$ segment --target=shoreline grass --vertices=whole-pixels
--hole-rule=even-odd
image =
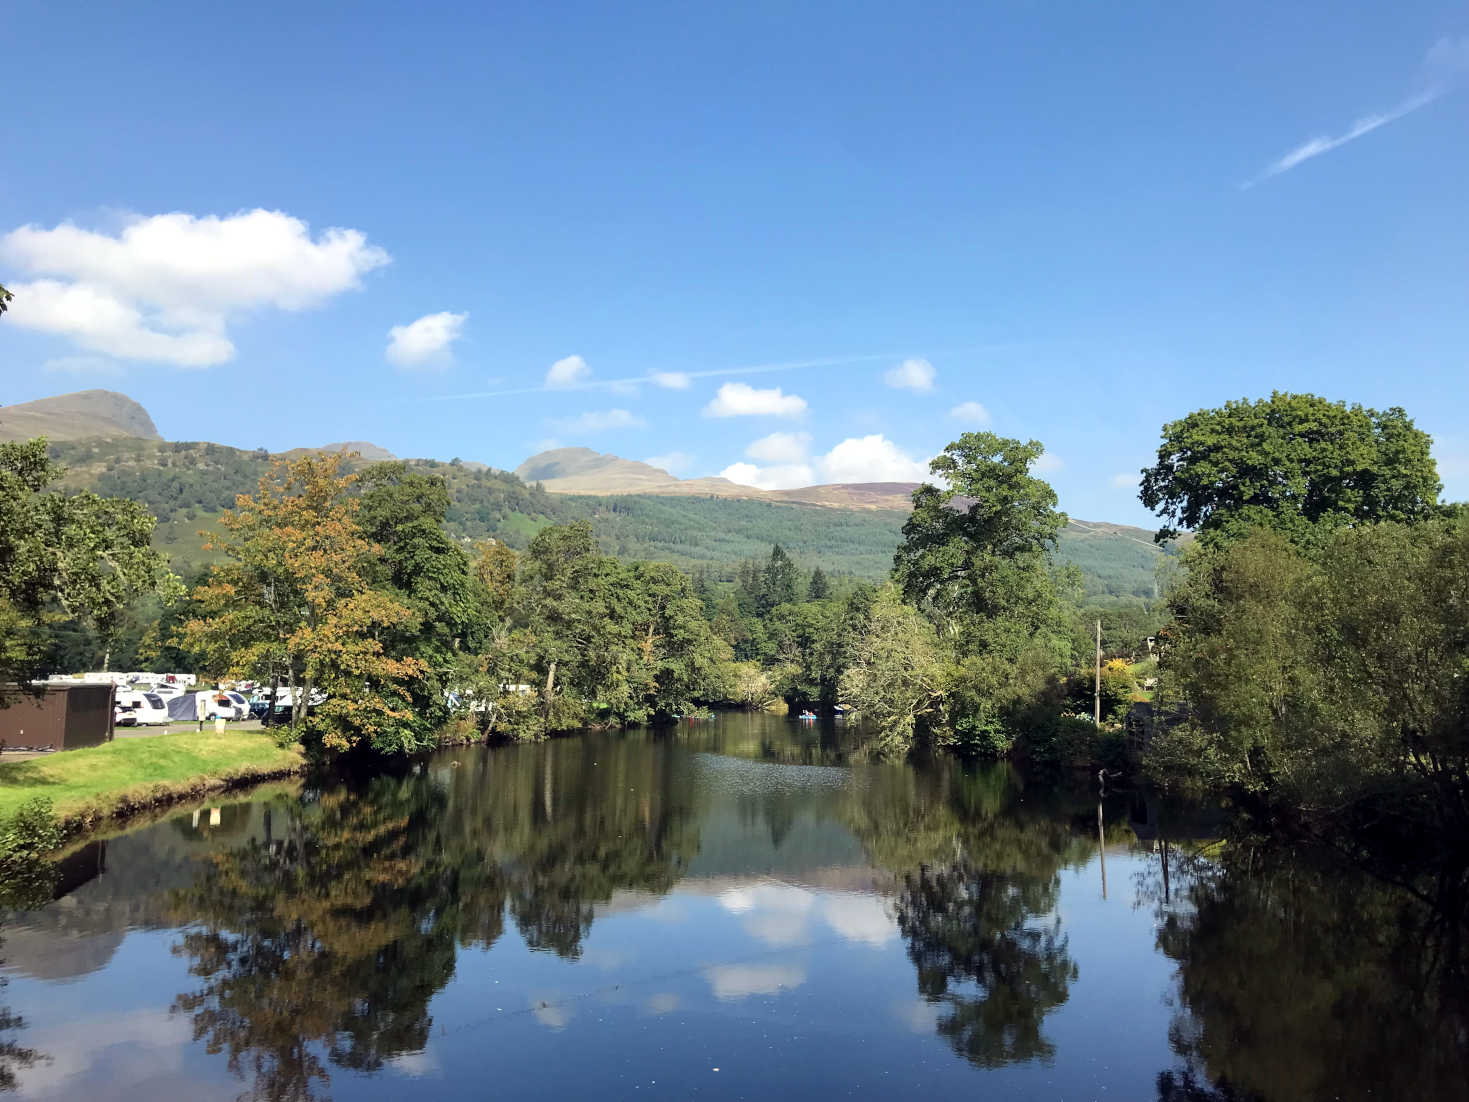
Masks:
[[[105,820],[194,795],[299,773],[306,765],[299,746],[280,747],[269,735],[235,732],[222,735],[190,731],[145,738],[116,740],[97,747],[68,751],[19,762],[0,762],[0,820],[9,819],[24,802],[40,796],[50,800],[55,817],[70,830],[83,829]]]

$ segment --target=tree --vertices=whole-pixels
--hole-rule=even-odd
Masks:
[[[437,728],[447,717],[446,694],[455,666],[455,655],[464,648],[475,654],[482,648],[487,624],[486,592],[474,574],[468,554],[443,530],[450,499],[443,478],[415,472],[404,462],[374,464],[363,472],[358,483],[362,496],[356,519],[365,537],[382,550],[373,575],[374,586],[389,593],[413,613],[413,618],[380,633],[385,655],[418,660],[423,674],[407,684],[415,717],[429,729]]]
[[[914,494],[914,506],[895,557],[894,576],[906,599],[930,612],[950,631],[958,630],[966,621],[1009,620],[1028,635],[1055,601],[1046,559],[1068,518],[1056,509],[1057,497],[1049,484],[1029,473],[1044,449],[1036,440],[1025,443],[987,433],[966,433],[930,463],[930,471],[947,485],[924,484]]]
[[[1165,426],[1155,465],[1142,471],[1140,501],[1165,519],[1155,538],[1160,544],[1177,536],[1180,528],[1195,530],[1206,543],[1233,539],[1257,526],[1273,528],[1297,543],[1309,539],[1313,530],[1383,521],[1414,522],[1436,514],[1441,485],[1430,450],[1431,438],[1416,427],[1400,407],[1379,411],[1309,395],[1274,392],[1269,399],[1230,401],[1221,408],[1199,410]]]
[[[1377,815],[1423,823],[1425,835],[1469,831],[1469,695],[1464,684],[1469,654],[1469,522],[1444,520],[1407,525],[1385,523],[1337,530],[1316,547],[1300,548],[1278,531],[1259,529],[1228,544],[1191,551],[1188,579],[1172,596],[1174,617],[1161,664],[1165,695],[1189,704],[1189,722],[1159,733],[1148,750],[1147,768],[1162,779],[1250,791],[1260,800],[1317,815]]]
[[[104,636],[110,635],[128,605],[141,594],[170,594],[179,584],[150,545],[155,519],[138,503],[101,497],[92,493],[62,494],[49,490],[63,473],[48,457],[45,439],[0,444],[0,679],[26,683],[43,671],[48,624],[73,619]]]
[[[8,305],[13,299],[13,294],[0,284],[0,316],[6,312]]]
[[[807,596],[808,600],[813,601],[823,600],[830,596],[831,589],[829,580],[819,566],[813,569],[808,583]]]
[[[895,557],[894,578],[905,598],[929,616],[954,654],[950,721],[969,730],[977,746],[1004,747],[1011,736],[1000,737],[1000,728],[1015,725],[1071,660],[1073,641],[1057,582],[1075,588],[1073,574],[1053,570],[1049,557],[1067,517],[1056,509],[1057,497],[1049,484],[1029,473],[1044,449],[1036,440],[1025,443],[987,433],[966,433],[931,463],[931,471],[946,485],[925,484],[914,493],[914,506]]]
[[[945,657],[932,630],[916,610],[902,602],[893,588],[884,586],[870,606],[866,624],[853,641],[849,663],[841,675],[839,690],[842,699],[851,703],[865,720],[875,726],[884,749],[893,753],[907,752],[921,728],[942,723],[945,714],[948,672]]]
[[[424,673],[420,659],[389,656],[379,636],[411,624],[414,613],[391,594],[371,588],[381,550],[367,539],[356,521],[362,499],[349,493],[358,477],[341,473],[342,455],[334,453],[279,463],[261,481],[256,495],[242,495],[220,521],[224,535],[212,537],[212,546],[226,557],[192,595],[197,616],[183,625],[184,642],[206,656],[217,672],[264,679],[284,673],[293,691],[292,727],[316,737],[329,750],[347,750],[364,742],[380,754],[419,750],[425,738],[409,705],[408,684]],[[307,705],[316,689],[328,694],[324,705],[308,715]]]
[[[760,611],[766,612],[782,604],[795,602],[798,576],[796,566],[780,544],[775,544],[760,577]]]

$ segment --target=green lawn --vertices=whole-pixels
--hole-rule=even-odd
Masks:
[[[267,735],[238,732],[217,735],[210,730],[113,741],[98,747],[60,752],[27,761],[0,763],[0,818],[10,817],[22,803],[39,795],[49,798],[58,817],[89,811],[104,815],[116,809],[186,789],[197,784],[211,785],[297,769],[303,761],[299,747],[281,748]]]

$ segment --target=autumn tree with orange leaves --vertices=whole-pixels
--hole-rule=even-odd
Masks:
[[[387,654],[378,635],[387,629],[413,624],[414,613],[392,595],[372,586],[370,576],[381,549],[366,538],[356,520],[361,499],[350,492],[358,476],[343,471],[343,457],[330,453],[275,464],[253,495],[242,495],[220,519],[221,533],[211,536],[209,546],[226,558],[192,594],[195,615],[182,626],[183,641],[205,657],[213,669],[228,676],[269,680],[279,678],[291,688],[293,732],[330,751],[344,751],[363,745],[385,755],[421,749],[425,736],[409,703],[408,684],[425,673],[420,660]],[[307,704],[317,690],[327,695],[324,703],[307,711]]]

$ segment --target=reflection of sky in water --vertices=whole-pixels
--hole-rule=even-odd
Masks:
[[[1046,1018],[1044,1028],[1065,1062],[1015,1065],[979,1072],[956,1056],[934,1030],[943,1008],[921,998],[888,900],[873,894],[813,889],[757,877],[740,883],[685,881],[667,896],[597,918],[579,961],[528,951],[512,928],[490,950],[460,950],[453,979],[429,1003],[434,1025],[427,1050],[394,1056],[375,1077],[332,1066],[330,1093],[335,1099],[400,1097],[396,1083],[411,1079],[441,1098],[480,1098],[487,1083],[506,1096],[535,1097],[571,1092],[682,1098],[694,1089],[711,1098],[834,1092],[838,1086],[879,1096],[975,1097],[981,1081],[990,1097],[1079,1097],[1104,1090],[1113,1098],[1147,1098],[1157,1071],[1167,1066],[1169,965],[1152,951],[1151,915],[1116,895],[1102,903],[1094,864],[1062,873],[1061,911],[1080,974],[1066,1003]],[[242,1084],[190,1039],[188,1019],[166,1013],[173,993],[193,986],[167,932],[130,934],[109,966],[33,999],[32,979],[12,978],[6,998],[29,1013],[26,1043],[53,1055],[53,1063],[23,1073],[24,1098],[164,1098],[183,1080],[190,1099],[234,1098]],[[1135,869],[1135,860],[1113,853],[1108,872],[1119,883]]]
[[[531,1097],[793,1097],[851,1093],[873,1097],[1142,1098],[1152,1095],[1154,1076],[1172,1063],[1167,1041],[1172,965],[1155,952],[1152,916],[1125,891],[1139,861],[1117,852],[1107,857],[1112,899],[1102,901],[1096,863],[1061,869],[1058,911],[1078,973],[1064,1002],[1045,1016],[1041,1028],[1058,1057],[980,1070],[964,1060],[937,1031],[947,1005],[921,998],[907,942],[898,929],[894,877],[874,869],[837,808],[851,773],[826,766],[792,766],[690,754],[692,783],[703,790],[696,822],[699,847],[684,876],[667,894],[623,889],[588,905],[594,916],[576,958],[529,950],[513,922],[489,948],[458,946],[451,979],[430,998],[427,1048],[392,1055],[374,1075],[327,1063],[331,1083],[317,1089],[337,1099],[402,1098],[407,1081],[436,1098]],[[77,935],[107,939],[67,983],[36,979],[16,959],[2,1000],[29,1019],[20,1041],[52,1056],[52,1062],[21,1072],[22,1098],[232,1099],[251,1085],[230,1075],[225,1060],[192,1040],[189,1016],[167,1010],[177,994],[199,989],[187,956],[171,952],[180,935],[109,901],[133,928]],[[118,892],[111,873],[78,891],[75,902]],[[188,881],[188,874],[165,862],[159,877],[170,885]]]

